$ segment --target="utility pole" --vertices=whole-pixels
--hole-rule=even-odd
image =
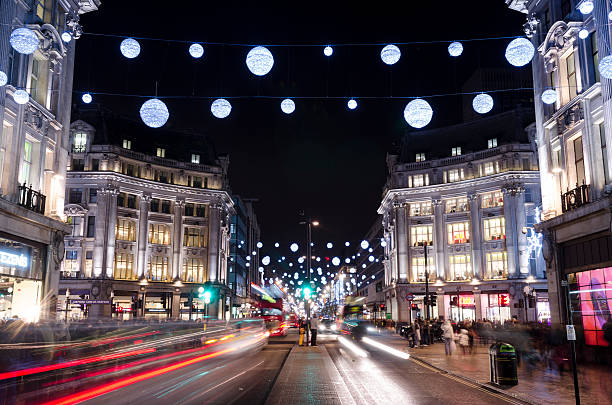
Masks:
[[[570,343],[571,353],[572,367],[574,388],[575,394],[575,404],[580,405],[579,383],[578,379],[577,364],[576,354],[575,339],[575,331],[574,336],[570,337],[568,332],[568,339]],[[571,327],[570,328],[565,327],[569,330],[571,328],[573,331],[573,323],[570,298],[570,293],[569,282],[567,279],[561,281],[562,286],[565,287],[567,293],[566,298],[567,321],[566,325]]]

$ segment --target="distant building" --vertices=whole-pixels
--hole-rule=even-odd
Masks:
[[[577,9],[583,1],[531,1],[505,0],[510,8],[525,13],[527,18],[525,29],[537,51],[532,62],[536,122],[535,127],[540,165],[543,222],[537,226],[544,238],[543,255],[546,262],[549,286],[552,323],[566,323],[570,315],[577,326],[578,339],[593,350],[583,352],[590,357],[605,353],[603,346],[610,345],[603,338],[603,325],[610,320],[612,304],[609,288],[603,288],[612,284],[612,241],[610,225],[612,218],[612,81],[601,76],[598,67],[601,60],[610,56],[610,2],[601,0],[593,0],[594,10],[585,16]],[[549,105],[541,101],[542,92],[553,89],[557,91],[557,101]],[[588,35],[584,40],[578,37],[580,30],[586,30]],[[571,301],[568,305],[566,282],[569,288]],[[567,307],[573,310],[568,315]]]
[[[457,320],[476,319],[506,320],[511,319],[546,321],[549,317],[544,266],[539,254],[539,239],[533,228],[538,219],[540,200],[539,174],[535,146],[530,140],[533,130],[525,131],[529,118],[522,110],[515,110],[464,124],[413,133],[404,137],[400,154],[388,156],[388,178],[379,212],[382,216],[386,255],[384,289],[386,306],[394,321],[408,321],[425,316],[426,273],[428,273],[428,289],[436,297],[430,313],[432,318],[440,316]],[[427,271],[425,260],[427,248]]]
[[[196,319],[206,315],[225,319],[230,313],[230,291],[228,287],[227,264],[230,252],[230,218],[234,213],[233,202],[226,191],[228,158],[215,154],[211,143],[202,135],[178,133],[162,129],[152,130],[103,110],[93,109],[78,111],[70,129],[70,166],[67,174],[65,214],[73,232],[65,238],[66,252],[60,285],[60,301],[69,311],[69,317],[116,317],[122,319],[137,317]],[[200,288],[212,291],[211,303],[207,306],[199,293]],[[95,304],[88,304],[87,300],[100,300]]]
[[[382,225],[382,217],[379,216],[367,233],[364,238],[369,244],[368,249],[360,249],[353,266],[355,273],[356,284],[352,284],[352,289],[356,291],[356,295],[364,298],[363,304],[366,305],[366,318],[373,320],[384,320],[388,311],[384,294],[385,272],[384,264],[385,244],[384,235]]]
[[[33,1],[1,0],[0,5],[0,70],[8,75],[8,83],[0,88],[0,253],[0,318],[19,318],[34,321],[40,318],[55,319],[60,264],[64,256],[64,235],[71,230],[64,222],[64,189],[67,160],[75,50],[75,40],[80,34],[79,15],[98,9],[100,0],[64,1]],[[38,49],[31,55],[20,54],[10,46],[9,38],[13,30],[24,26],[34,31],[40,42]],[[13,96],[17,90],[26,90],[30,97],[25,105],[16,103]],[[60,38],[63,32],[70,32],[73,40],[67,43]]]

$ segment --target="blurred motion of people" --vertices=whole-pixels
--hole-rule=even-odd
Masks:
[[[450,321],[447,318],[442,325],[442,330],[443,332],[442,336],[444,340],[445,349],[445,353],[446,355],[450,355],[452,354],[451,347],[452,342],[453,344],[454,333],[453,328]]]
[[[314,315],[310,320],[310,325],[309,325],[311,332],[311,346],[317,346],[316,341],[319,324],[319,320],[317,315]]]

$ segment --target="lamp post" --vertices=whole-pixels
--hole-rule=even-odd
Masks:
[[[307,270],[309,282],[309,289],[312,278],[311,271],[311,235],[312,226],[319,226],[319,221],[310,219],[310,217],[306,218],[303,212],[300,214],[303,218],[299,223],[307,226],[307,237],[306,256]],[[308,345],[309,337],[309,327],[310,315],[310,305],[305,301],[305,306],[307,319],[306,336],[306,342]]]
[[[430,313],[429,309],[430,305],[429,300],[429,282],[428,259],[428,241],[422,241],[418,242],[418,246],[423,246],[424,248],[425,275],[425,300],[424,298],[426,313],[426,320],[430,321]]]

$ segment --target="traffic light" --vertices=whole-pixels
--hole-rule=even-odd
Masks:
[[[208,282],[206,282],[203,287],[199,287],[198,290],[198,297],[202,300],[203,300],[205,304],[210,304],[212,301],[214,297],[214,291],[212,287],[212,283]]]
[[[303,290],[303,295],[304,299],[309,299],[311,298],[311,294],[312,292],[310,288],[309,287],[305,287]]]
[[[437,304],[437,293],[433,292],[434,293],[430,293],[430,305],[432,306],[436,306]]]

